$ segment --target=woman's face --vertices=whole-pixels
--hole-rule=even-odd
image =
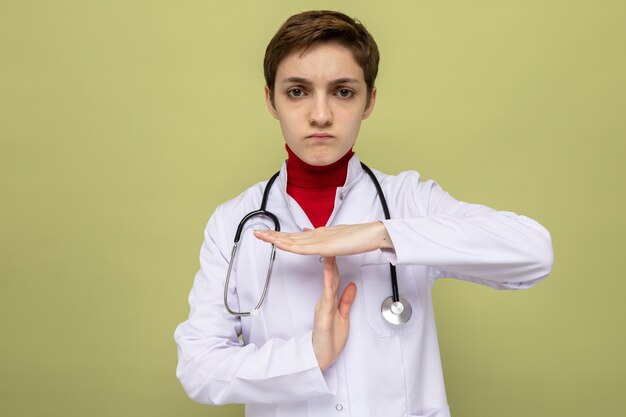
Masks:
[[[361,122],[371,114],[375,103],[376,92],[374,88],[369,101],[362,68],[356,62],[350,50],[340,44],[331,42],[314,45],[302,55],[297,51],[286,56],[278,66],[274,88],[274,97],[272,103],[270,90],[266,87],[266,100],[269,111],[279,122],[286,143],[299,158],[310,165],[322,166],[331,164],[339,159],[353,147],[360,129]]]

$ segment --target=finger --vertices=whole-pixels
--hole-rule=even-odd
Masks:
[[[256,229],[258,230],[254,230],[254,235],[259,239],[268,242],[272,242],[270,241],[275,240],[283,237],[284,233],[266,229]]]
[[[296,238],[294,239],[310,238],[311,233],[307,233],[315,230],[306,227],[301,231],[293,232],[277,231],[270,229],[255,229],[254,234],[259,237],[270,238],[280,238],[285,239]]]
[[[334,248],[332,236],[326,234],[322,235],[318,235],[313,231],[290,233],[278,232],[267,230],[254,230],[255,237],[267,243],[271,243],[281,250],[302,255],[311,255],[332,256],[339,255]]]
[[[333,264],[334,258],[330,257],[326,257],[324,260],[324,282],[323,299],[326,308],[331,309],[333,305],[336,298],[336,293],[334,290],[334,275]]]
[[[279,232],[268,230],[255,230],[254,235],[256,238],[268,243],[276,245],[282,245],[289,248],[288,251],[292,251],[298,253],[303,253],[301,249],[291,249],[297,247],[293,245],[298,245],[315,243],[315,240],[311,240],[311,232],[299,232],[293,233]],[[307,246],[304,246],[306,250],[310,252]]]
[[[285,233],[262,229],[263,230],[254,230],[254,236],[261,241],[275,245],[278,248],[290,252],[302,254],[307,254],[294,248],[288,233]]]
[[[339,288],[340,280],[339,272],[335,256],[331,257],[332,261],[331,263],[333,276],[333,292],[334,300],[337,300]]]
[[[345,319],[349,319],[349,315],[351,307],[356,297],[357,288],[355,283],[352,282],[347,285],[342,294],[339,305],[339,312],[341,316]]]
[[[304,241],[325,242],[334,239],[337,234],[337,230],[342,228],[334,227],[320,227],[315,229],[307,228],[308,227],[303,228],[303,231],[293,232],[280,232],[282,237],[289,239],[295,242],[298,241]]]
[[[267,242],[274,244],[277,248],[282,250],[288,252],[301,255],[317,255],[322,256],[327,255],[319,251],[314,247],[299,244],[295,244],[291,242],[286,242],[277,240],[272,242]]]

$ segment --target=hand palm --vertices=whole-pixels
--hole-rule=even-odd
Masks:
[[[337,358],[343,350],[347,341],[350,323],[349,316],[350,309],[356,295],[356,285],[352,282],[346,287],[340,299],[338,298],[339,274],[336,262],[334,257],[326,257],[324,261],[324,288],[322,296],[316,306],[315,311],[313,334],[313,347],[320,366],[323,370],[331,365]]]

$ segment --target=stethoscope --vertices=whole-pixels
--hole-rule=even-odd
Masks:
[[[226,311],[232,315],[245,317],[252,316],[257,316],[258,312],[266,297],[275,258],[276,251],[273,243],[272,246],[268,269],[262,293],[260,298],[253,310],[246,312],[239,312],[231,310],[228,304],[228,288],[233,265],[242,231],[246,222],[255,217],[261,216],[269,218],[274,222],[274,231],[280,231],[280,223],[277,217],[271,212],[266,210],[267,202],[270,190],[279,173],[278,171],[270,179],[265,187],[260,208],[245,215],[240,222],[235,233],[234,244],[231,253],[224,289],[224,303]],[[412,314],[412,309],[410,303],[404,298],[399,296],[396,270],[395,266],[390,263],[390,270],[392,295],[384,299],[381,306],[381,312],[384,319],[391,324],[398,325],[405,323],[409,320]],[[390,219],[388,207],[381,187],[373,172],[365,164],[361,163],[362,168],[370,177],[376,188],[378,196],[382,206],[386,220]]]

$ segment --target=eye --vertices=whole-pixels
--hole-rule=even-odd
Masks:
[[[346,88],[342,88],[338,90],[336,94],[341,97],[344,98],[349,98],[353,96],[354,94],[352,90]]]
[[[288,96],[293,98],[297,98],[301,97],[305,95],[304,91],[300,88],[293,88],[289,90],[288,90],[287,94]]]

